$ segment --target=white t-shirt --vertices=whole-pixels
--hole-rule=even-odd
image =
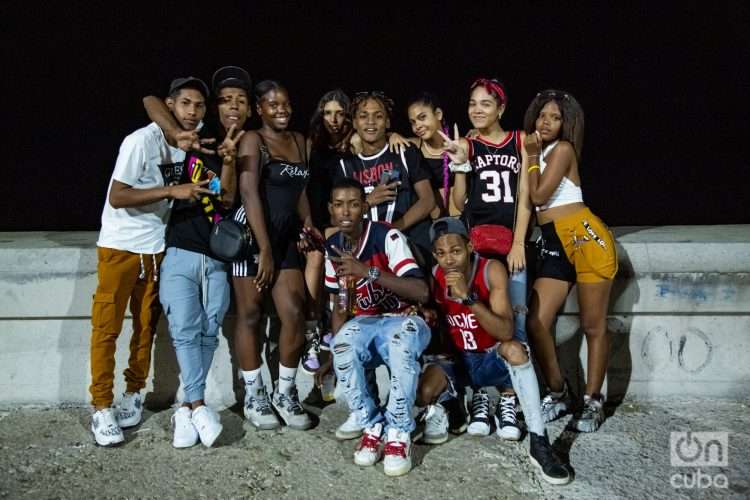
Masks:
[[[97,246],[116,249],[142,254],[153,254],[163,251],[165,247],[165,229],[169,214],[171,201],[163,200],[139,207],[114,209],[109,201],[109,195],[112,185],[112,180],[116,180],[137,189],[146,189],[164,186],[162,169],[176,168],[181,170],[185,157],[185,152],[168,144],[162,131],[155,122],[127,136],[122,143],[108,189],[101,220],[102,224]]]

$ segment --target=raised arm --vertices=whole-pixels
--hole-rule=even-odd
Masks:
[[[490,292],[489,304],[477,301],[469,307],[476,317],[482,327],[494,338],[500,341],[507,341],[512,339],[513,333],[513,318],[511,306],[507,291],[507,277],[505,269],[499,261],[490,260],[487,265],[487,269]],[[472,292],[467,283],[467,277],[456,271],[446,273],[446,285],[450,287],[452,296],[462,300],[468,298]]]
[[[536,133],[527,134],[524,142],[526,153],[530,156],[528,171],[529,196],[532,203],[537,206],[541,206],[546,203],[561,183],[563,177],[567,175],[576,160],[575,152],[571,144],[566,141],[560,141],[547,156],[544,174],[540,174],[542,169],[538,168],[541,151],[541,141]]]

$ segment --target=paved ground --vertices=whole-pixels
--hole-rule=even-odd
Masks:
[[[727,401],[682,400],[665,402],[627,402],[619,406],[597,434],[583,435],[564,430],[568,419],[549,425],[549,431],[559,450],[568,454],[577,479],[566,487],[553,487],[538,481],[525,456],[529,441],[507,443],[494,436],[477,440],[462,435],[441,446],[416,446],[416,468],[407,476],[394,479],[383,476],[381,464],[372,468],[355,467],[350,458],[355,441],[337,442],[332,431],[346,417],[343,406],[331,405],[322,412],[318,426],[313,431],[254,431],[233,409],[221,412],[225,430],[217,445],[209,450],[200,446],[186,450],[175,450],[170,446],[169,411],[147,412],[144,423],[126,434],[126,444],[114,449],[96,448],[87,429],[89,412],[84,408],[13,408],[0,411],[0,498],[326,498],[330,499],[505,498],[649,498],[749,498],[750,492],[750,434],[747,402]],[[670,466],[670,431],[729,431],[728,467],[679,468]],[[699,481],[704,488],[674,488]],[[707,486],[709,480],[727,488]]]

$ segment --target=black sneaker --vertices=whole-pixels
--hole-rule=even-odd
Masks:
[[[569,483],[572,479],[568,469],[554,452],[546,434],[542,436],[529,432],[530,440],[529,453],[530,461],[538,470],[544,480],[551,484],[562,485]]]
[[[455,399],[451,399],[442,403],[448,414],[448,429],[450,433],[458,435],[464,433],[468,426],[468,418],[465,403],[464,395],[459,395],[459,397]]]
[[[473,394],[470,408],[471,412],[471,419],[467,429],[467,433],[472,436],[488,436],[490,432],[489,400],[489,396],[485,391],[480,389]]]
[[[495,414],[496,434],[505,440],[518,441],[521,436],[521,430],[517,418],[516,411],[517,399],[514,394],[501,394],[497,404]]]

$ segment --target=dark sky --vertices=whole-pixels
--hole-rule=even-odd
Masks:
[[[611,225],[749,223],[747,138],[750,48],[750,10],[741,3],[606,2],[591,4],[518,2],[462,2],[440,9],[437,1],[420,8],[399,4],[352,2],[342,3],[204,2],[199,10],[185,3],[140,5],[122,2],[105,7],[67,2],[55,10],[23,2],[24,11],[3,16],[4,89],[11,113],[3,121],[3,148],[10,171],[3,188],[1,230],[96,230],[119,144],[126,134],[148,123],[140,99],[148,93],[164,94],[171,78],[190,74],[209,80],[214,70],[229,63],[246,67],[255,81],[271,77],[287,84],[294,105],[293,128],[304,131],[319,96],[337,86],[349,91],[383,89],[397,101],[396,130],[407,135],[406,100],[422,88],[440,95],[449,121],[457,121],[464,132],[467,128],[466,103],[469,83],[479,75],[497,76],[506,83],[511,102],[502,123],[506,129],[520,128],[524,111],[536,92],[554,86],[576,95],[587,115],[582,170],[585,201]]]

